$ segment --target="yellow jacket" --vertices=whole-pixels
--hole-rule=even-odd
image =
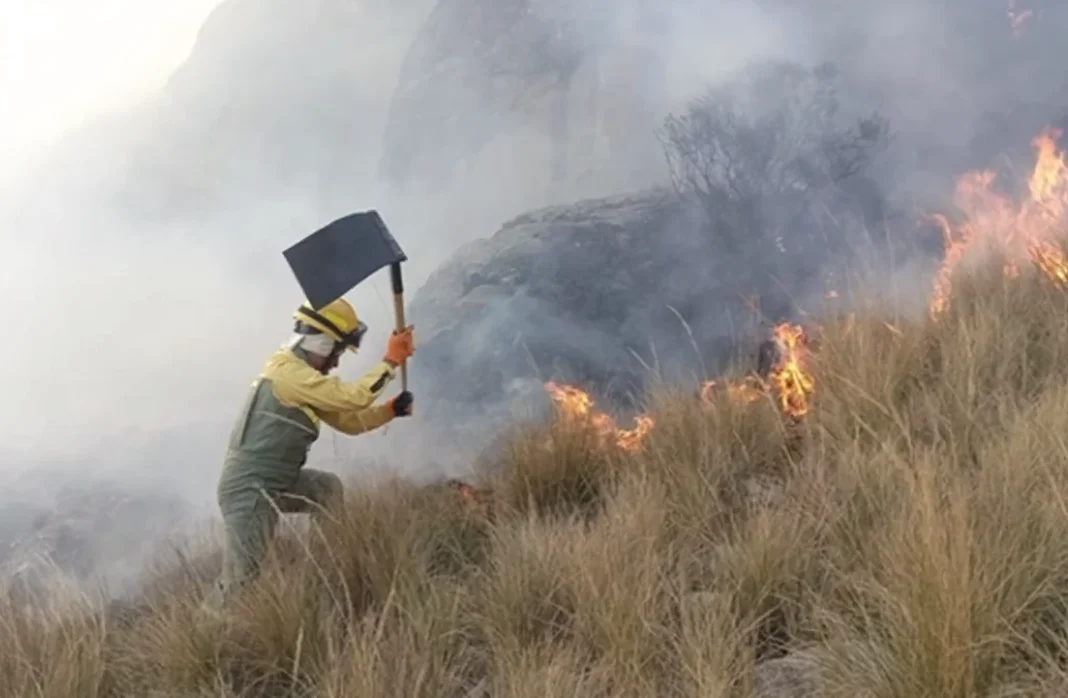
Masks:
[[[307,363],[288,348],[282,348],[269,358],[261,374],[262,378],[270,381],[275,397],[286,407],[299,408],[316,424],[321,420],[342,433],[354,435],[370,431],[386,424],[394,418],[391,406],[387,404],[376,405],[372,404],[396,376],[396,370],[383,360],[357,382],[343,382],[337,377],[325,376]]]

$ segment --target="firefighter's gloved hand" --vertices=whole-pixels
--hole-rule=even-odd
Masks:
[[[414,345],[413,333],[414,327],[410,325],[402,330],[394,330],[390,336],[384,358],[388,362],[396,366],[403,363],[414,354],[415,350]]]
[[[412,393],[408,391],[404,391],[388,401],[392,409],[394,417],[398,417],[411,416],[413,409],[413,405],[414,399]]]

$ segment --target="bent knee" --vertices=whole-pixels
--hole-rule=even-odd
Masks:
[[[342,498],[345,494],[345,486],[341,479],[332,473],[327,473],[323,480],[323,493],[328,500],[332,502]]]
[[[344,486],[340,477],[332,473],[324,473],[321,477],[319,484],[322,502],[327,505],[336,505],[342,502],[344,494]]]

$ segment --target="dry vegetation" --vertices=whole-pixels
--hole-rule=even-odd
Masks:
[[[895,697],[1063,696],[1068,688],[1068,295],[1036,273],[1009,280],[997,272],[966,277],[954,286],[952,306],[937,320],[884,317],[877,310],[827,321],[812,368],[819,386],[810,414],[798,424],[783,419],[771,400],[705,405],[692,394],[651,397],[656,427],[636,451],[605,448],[565,421],[517,434],[505,454],[508,472],[497,481],[488,509],[471,507],[449,489],[415,489],[399,484],[350,494],[346,512],[329,530],[289,537],[227,622],[206,622],[196,611],[216,563],[211,555],[166,560],[142,605],[117,609],[56,589],[30,604],[5,593],[0,610],[0,695],[44,698],[110,696],[503,696],[800,696],[807,695]]]

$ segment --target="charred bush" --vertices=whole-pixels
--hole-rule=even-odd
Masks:
[[[841,256],[852,233],[876,228],[885,203],[868,170],[876,157],[888,145],[891,136],[888,121],[876,113],[852,120],[843,114],[838,93],[838,70],[828,63],[811,70],[795,64],[775,62],[756,66],[734,82],[712,88],[690,102],[684,113],[668,115],[659,134],[674,187],[679,194],[699,204],[707,218],[707,226],[718,247],[736,255],[745,255],[757,269],[773,262],[774,266],[765,273],[778,273],[785,286],[794,288],[828,259]],[[774,264],[776,257],[789,264]]]

